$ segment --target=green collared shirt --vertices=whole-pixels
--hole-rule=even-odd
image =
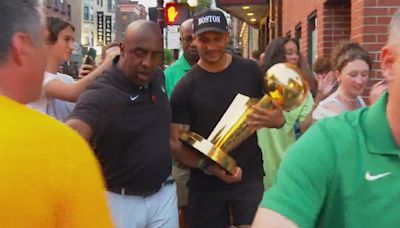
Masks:
[[[384,94],[373,106],[352,112],[343,113],[337,117],[324,119],[312,126],[289,151],[282,163],[274,186],[264,194],[261,207],[268,208],[281,214],[301,227],[317,227],[332,228],[341,227],[352,228],[375,227],[396,228],[400,226],[400,149],[393,138],[386,115],[387,94]]]
[[[165,77],[165,86],[168,97],[170,98],[173,90],[175,86],[186,73],[188,71],[192,68],[183,55],[181,55],[177,61],[176,61],[164,71]]]

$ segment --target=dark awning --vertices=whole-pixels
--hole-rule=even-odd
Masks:
[[[351,0],[325,0],[325,4],[344,4],[349,2]]]
[[[268,0],[216,0],[217,7],[227,12],[233,16],[238,18],[247,23],[251,25],[258,26],[260,22],[268,13]]]

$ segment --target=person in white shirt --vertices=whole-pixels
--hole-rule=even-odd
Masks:
[[[319,103],[312,116],[314,121],[329,117],[335,116],[345,111],[349,111],[365,107],[367,106],[361,96],[366,88],[369,79],[369,75],[371,68],[371,61],[368,54],[359,44],[352,42],[344,42],[335,47],[333,51],[331,63],[339,84],[338,88],[335,92]]]
[[[28,104],[28,106],[40,112],[51,115],[59,120],[63,121],[71,110],[65,103],[64,111],[61,111],[60,115],[54,113],[54,107],[56,107],[53,103],[54,99],[71,102],[76,102],[76,101],[83,90],[106,69],[111,65],[112,59],[117,53],[111,55],[98,67],[85,77],[76,82],[72,82],[70,79],[64,80],[68,76],[57,73],[60,62],[69,60],[72,53],[74,40],[74,27],[69,23],[59,18],[53,17],[47,17],[46,22],[48,33],[47,41],[48,49],[48,56],[46,70],[42,86],[42,93],[39,99],[34,102]]]

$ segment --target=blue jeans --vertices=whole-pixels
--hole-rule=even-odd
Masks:
[[[178,218],[177,198],[176,193],[176,184],[163,185],[159,192],[147,197],[126,195],[109,192],[107,192],[108,199],[114,223],[117,228],[171,228],[175,228],[179,227]]]

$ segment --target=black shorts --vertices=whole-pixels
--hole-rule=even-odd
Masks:
[[[208,192],[200,191],[196,191],[192,189],[189,190],[188,203],[189,223],[191,228],[225,228],[231,225],[251,225],[258,207],[260,203],[264,190],[263,182],[261,181],[256,181],[237,186],[232,189],[221,191],[206,191]]]

